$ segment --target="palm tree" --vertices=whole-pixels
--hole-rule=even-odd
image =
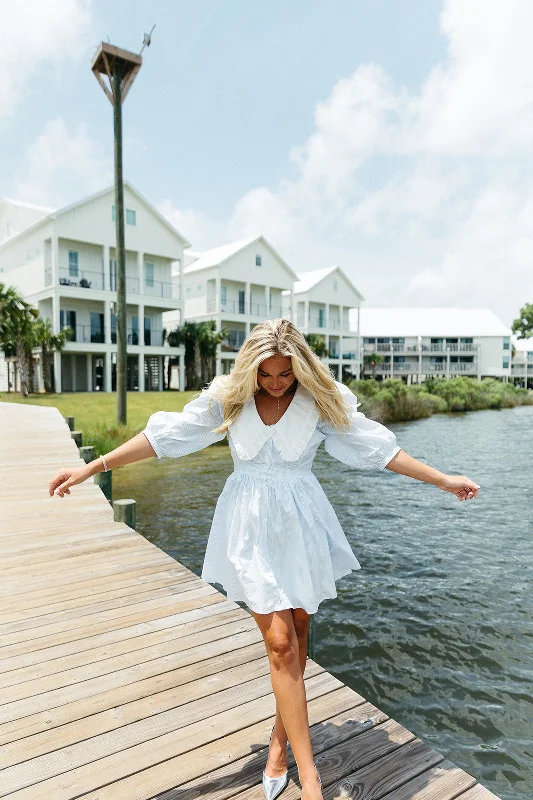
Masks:
[[[39,312],[23,299],[14,287],[7,287],[0,282],[0,346],[5,351],[16,354],[20,373],[21,395],[27,396],[31,387],[30,380],[30,373],[28,351],[31,355],[32,330],[34,322],[38,316]]]
[[[228,335],[226,330],[216,331],[216,324],[214,320],[203,322],[186,321],[174,330],[168,333],[167,340],[170,346],[178,346],[184,343],[185,349],[186,389],[199,389],[212,378],[208,377],[212,373],[212,365],[208,366],[216,353],[216,348],[219,342]]]
[[[325,343],[324,339],[320,336],[316,334],[311,333],[309,334],[305,334],[304,336],[311,349],[319,358],[325,358],[329,357],[329,351]]]
[[[385,359],[382,354],[372,353],[364,356],[364,362],[370,365],[372,369],[372,377],[375,378],[375,373],[377,363],[383,363]]]
[[[33,326],[34,342],[33,347],[41,347],[41,361],[44,386],[46,392],[52,392],[53,388],[51,384],[51,356],[54,351],[61,352],[66,342],[70,339],[71,327],[64,328],[58,334],[54,334],[50,319],[44,319],[39,316],[35,321]]]

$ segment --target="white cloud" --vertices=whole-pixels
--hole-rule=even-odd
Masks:
[[[2,4],[2,45],[0,49],[0,118],[13,116],[20,102],[27,83],[45,68],[59,70],[66,61],[84,55],[87,46],[91,19],[90,10],[90,0],[52,0],[48,3],[41,0],[18,0]]]
[[[13,195],[26,201],[50,205],[57,207],[107,186],[113,181],[112,160],[103,143],[91,138],[84,123],[80,123],[75,131],[69,131],[63,119],[59,118],[47,123],[43,132],[29,148],[25,159],[26,167],[25,171],[16,184]],[[73,185],[77,189],[73,193]]]
[[[372,305],[489,306],[509,324],[525,301],[533,301],[532,233],[533,190],[530,178],[533,147],[533,49],[530,44],[533,4],[528,0],[446,0],[440,26],[448,42],[446,58],[431,70],[417,93],[395,85],[380,65],[360,65],[351,76],[339,80],[326,100],[316,105],[314,130],[307,141],[289,153],[298,173],[295,179],[282,181],[277,188],[257,187],[245,194],[227,219],[213,223],[190,210],[182,219],[183,232],[199,249],[262,232],[294,268],[300,271],[339,262]]]

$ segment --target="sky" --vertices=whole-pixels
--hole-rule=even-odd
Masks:
[[[0,42],[0,195],[59,208],[113,184],[112,107],[89,69],[92,55],[102,39],[138,53],[144,33],[156,26],[141,69],[124,104],[124,175],[200,250],[263,234],[297,273],[339,264],[362,294],[368,307],[489,307],[509,326],[525,302],[533,302],[533,51],[530,40],[533,4],[528,0],[271,0],[267,3],[233,0],[21,0],[3,3]]]

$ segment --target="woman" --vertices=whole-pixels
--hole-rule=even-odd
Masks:
[[[216,506],[206,550],[201,578],[225,587],[228,599],[246,602],[264,638],[277,710],[262,782],[268,800],[277,797],[287,783],[287,741],[291,746],[298,768],[303,800],[322,800],[321,779],[313,759],[303,675],[306,664],[309,619],[323,599],[336,597],[336,580],[360,568],[333,509],[311,468],[318,445],[323,441],[327,452],[350,467],[364,469],[387,469],[432,484],[463,499],[477,498],[479,486],[465,476],[448,476],[401,451],[391,430],[357,412],[357,399],[349,389],[335,379],[290,320],[273,319],[255,326],[240,348],[231,374],[218,377],[180,412],[156,412],[150,416],[145,430],[118,448],[78,470],[62,470],[50,483],[50,496],[70,494],[70,487],[107,468],[115,468],[152,456],[179,457],[201,449],[228,436],[235,469],[227,479]]]

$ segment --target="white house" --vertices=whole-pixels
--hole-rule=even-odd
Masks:
[[[363,355],[380,354],[385,360],[381,363],[364,363],[364,376],[403,377],[409,383],[422,381],[429,377],[445,377],[468,375],[480,379],[487,376],[501,378],[506,382],[511,376],[511,353],[510,344],[512,331],[490,309],[426,308],[364,308],[361,312],[361,332],[363,339]]]
[[[533,336],[528,338],[518,338],[514,333],[511,337],[511,342],[514,349],[512,360],[512,377],[514,382],[522,385],[527,388],[532,386],[533,376]]]
[[[360,368],[359,323],[359,314],[363,297],[339,266],[331,266],[327,268],[310,271],[300,274],[294,286],[294,301],[296,308],[295,324],[305,334],[315,334],[321,336],[331,355],[326,360],[340,381],[346,373],[358,377]],[[351,314],[355,314],[355,331],[350,328]],[[284,292],[285,308],[288,314],[288,294]]]
[[[110,187],[63,209],[42,216],[24,230],[0,244],[0,282],[13,286],[47,318],[51,319],[54,333],[65,327],[72,328],[72,337],[61,353],[54,353],[54,391],[112,391],[115,387],[116,347],[116,273],[114,188]],[[190,243],[127,181],[124,186],[125,214],[127,333],[127,389],[140,391],[162,389],[164,356],[179,357],[180,389],[184,383],[184,347],[170,348],[163,343],[163,313],[171,310],[181,318],[183,314],[183,251]],[[15,227],[6,217],[10,210],[5,206],[3,224]]]
[[[54,211],[54,209],[48,207],[40,206],[6,198],[0,198],[0,244],[17,235]]]
[[[256,238],[236,242],[202,252],[186,254],[187,265],[184,270],[185,282],[185,319],[199,321],[215,320],[217,330],[227,329],[228,334],[225,340],[219,345],[216,360],[216,374],[228,373],[240,346],[255,324],[265,319],[283,316],[282,291],[291,290],[297,275],[262,235]],[[163,316],[165,326],[170,330],[177,324],[175,312],[166,312]]]

